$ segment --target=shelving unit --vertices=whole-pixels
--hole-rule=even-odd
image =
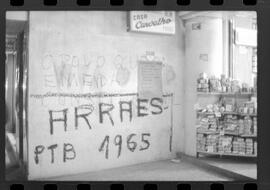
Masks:
[[[245,157],[256,158],[258,154],[254,154],[254,140],[257,141],[257,135],[255,134],[242,134],[244,133],[239,134],[239,132],[231,132],[224,130],[219,130],[221,129],[214,130],[204,129],[204,128],[197,125],[196,132],[197,130],[197,135],[200,134],[206,135],[204,136],[212,135],[216,135],[219,137],[231,136],[233,139],[236,138],[245,138],[244,143],[246,143],[246,139],[254,139],[252,140],[253,146],[253,154],[234,153],[231,150],[231,153],[230,153],[226,151],[219,151],[217,148],[217,151],[209,151],[208,152],[206,148],[201,148],[202,145],[199,145],[199,150],[197,144],[197,156],[198,158],[200,154],[205,155],[218,155],[222,157],[223,156],[234,156]],[[223,118],[226,115],[234,115],[238,117],[239,118],[243,118],[247,116],[251,117],[252,118],[257,117],[257,113],[249,113],[227,112],[205,112],[197,111],[197,118],[200,117],[207,117],[213,115],[215,119],[217,119],[218,120],[217,125],[219,125],[219,118]],[[204,98],[208,96],[211,98],[213,96],[218,96],[218,98],[222,96],[230,96],[238,98],[249,98],[257,95],[253,93],[226,93],[212,92],[208,93],[202,92],[198,92],[198,97],[204,96],[202,97]],[[233,143],[234,141],[232,139],[231,144],[232,150],[233,148]],[[207,141],[206,137],[204,137],[206,142]],[[200,149],[205,149],[205,151],[204,151]]]
[[[222,96],[220,95],[227,96],[251,96],[256,94],[247,92],[235,93],[231,93],[215,92],[197,92],[197,95],[204,95],[208,96],[211,95]]]
[[[256,158],[257,156],[258,155],[250,154],[251,155],[245,154],[240,154],[230,153],[216,152],[211,152],[201,151],[197,151],[197,154],[205,154],[212,155],[227,156],[232,156],[247,157],[252,157]]]

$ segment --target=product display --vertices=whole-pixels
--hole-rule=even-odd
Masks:
[[[217,152],[218,140],[218,135],[214,135],[210,134],[211,135],[207,135],[206,140],[206,144],[205,148],[207,152]]]
[[[219,137],[218,152],[223,153],[221,152],[227,153],[231,153],[232,147],[232,137],[228,136],[221,136]]]
[[[197,90],[201,92],[209,92],[209,83],[208,78],[206,73],[201,73],[197,81]]]
[[[244,114],[257,114],[257,108],[256,103],[255,101],[251,101],[249,102],[245,102],[241,104],[238,105],[238,112]]]
[[[221,75],[220,77],[212,76],[208,77],[206,73],[200,73],[199,77],[197,80],[197,91],[200,92],[212,92],[231,93],[247,93],[256,92],[256,87],[254,84],[254,88],[249,86],[247,83],[242,83],[238,80],[233,79],[229,78],[226,78],[225,75]]]
[[[249,138],[246,138],[246,142],[245,140],[246,146],[246,154],[253,154],[253,145],[254,147],[253,143],[253,139]]]
[[[205,134],[198,134],[197,137],[197,150],[201,151],[205,151],[206,139],[204,135]]]
[[[220,98],[218,102],[213,104],[209,104],[202,107],[197,103],[198,122],[197,123],[197,151],[200,152],[220,154],[224,155],[255,156],[257,155],[257,144],[256,140],[257,136],[257,121],[255,101],[238,102],[233,98]]]

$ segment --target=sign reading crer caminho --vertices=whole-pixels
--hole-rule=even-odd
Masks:
[[[175,12],[171,11],[131,11],[130,14],[130,18],[129,29],[130,31],[145,32],[155,33],[166,34],[174,34],[175,32]]]

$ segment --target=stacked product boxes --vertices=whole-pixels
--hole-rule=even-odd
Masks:
[[[256,115],[251,116],[239,114],[234,112],[233,114],[226,112],[217,114],[217,111],[221,109],[216,107],[216,105],[208,105],[207,109],[203,109],[204,111],[199,114],[200,116],[197,128],[197,150],[199,151],[224,154],[229,153],[227,154],[250,155],[257,155],[257,143],[256,139],[257,131],[257,119]],[[216,108],[214,109],[208,109],[210,108]]]
[[[245,140],[246,146],[245,144],[246,148],[246,154],[253,154],[253,148],[254,144],[253,143],[253,139],[249,138],[246,138],[246,142]]]
[[[213,92],[232,93],[245,93],[254,92],[256,91],[255,88],[251,88],[247,83],[242,83],[241,85],[240,81],[233,79],[224,77],[226,76],[224,75],[219,76],[221,77],[213,76],[209,76],[205,73],[200,73],[200,74],[197,80],[197,90],[200,92]]]
[[[218,140],[218,135],[212,134],[208,135],[207,134],[206,143],[206,151],[209,152],[217,152]]]

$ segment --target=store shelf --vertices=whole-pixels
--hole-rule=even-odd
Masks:
[[[201,154],[216,155],[224,156],[222,155],[227,156],[233,156],[248,157],[257,157],[257,155],[252,154],[248,155],[250,154],[242,154],[228,153],[214,152],[199,151],[196,152]]]
[[[250,147],[246,143],[247,138],[252,138],[252,148],[254,152],[255,150],[254,146],[255,141],[257,144],[257,135],[252,134],[246,135],[248,134],[241,134],[237,131],[230,131],[222,130],[220,131],[200,130],[197,129],[197,135],[199,135],[197,141],[199,148],[205,144],[207,140],[210,141],[210,145],[214,141],[218,140],[218,145],[221,138],[221,142],[228,137],[228,141],[233,148],[234,144],[233,143],[238,141],[237,137],[244,139],[245,146]],[[224,121],[223,125],[230,124],[235,124],[234,119],[244,119],[245,116],[249,116],[256,119],[257,113],[248,114],[250,113],[241,113],[237,111],[212,112],[208,112],[208,109],[197,109],[197,119],[201,119],[205,117],[206,118],[210,116],[214,116],[217,121],[217,125],[219,125],[219,121]],[[199,102],[200,98],[205,98],[209,97],[211,101],[216,101],[217,98],[224,96],[228,96],[228,98],[232,98],[237,99],[246,98],[250,99],[252,96],[256,96],[256,93],[232,93],[210,92],[206,93],[204,92],[197,92],[198,100]],[[205,149],[197,149],[197,157],[199,154],[212,155],[226,156],[245,157],[257,157],[257,155],[247,154],[231,153],[217,152],[213,152],[201,151]],[[228,120],[222,117],[232,115],[237,117]],[[202,126],[206,121],[208,120],[204,120]],[[198,124],[198,128],[201,126]],[[200,135],[204,133],[206,135]],[[208,121],[210,122],[213,120]],[[212,111],[214,110],[209,110]]]
[[[227,135],[237,136],[241,137],[250,138],[257,138],[257,135],[253,134],[242,134],[242,135],[238,133],[229,132],[225,132],[222,134],[221,133],[220,131],[203,130],[197,130],[197,133],[202,134],[214,134]]]
[[[251,96],[256,94],[252,93],[229,93],[215,92],[197,92],[198,95],[209,95],[222,96],[220,95],[225,96],[236,96],[234,95],[239,96]]]
[[[198,111],[197,113],[200,115],[215,115],[215,112],[202,112]]]
[[[257,138],[257,135],[253,134],[249,134],[251,135],[239,135],[242,137],[253,138]]]
[[[218,134],[221,132],[217,131],[212,131],[209,130],[205,131],[197,131],[197,133],[204,134]]]
[[[230,135],[235,136],[239,136],[239,133],[228,132],[224,132],[224,135]]]
[[[234,112],[218,112],[219,114],[228,115],[233,115],[248,116],[255,117],[258,115],[256,114],[249,114]],[[197,114],[202,115],[214,115],[217,113],[215,112],[203,112],[197,111]]]
[[[257,114],[250,114],[246,113],[248,114],[242,113],[237,113],[242,116],[246,116],[257,117]]]

